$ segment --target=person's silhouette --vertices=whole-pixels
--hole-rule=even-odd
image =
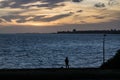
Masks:
[[[65,62],[66,68],[69,68],[69,62],[68,57],[66,57]]]

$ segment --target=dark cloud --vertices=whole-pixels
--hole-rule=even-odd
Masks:
[[[67,13],[69,14],[64,14],[58,15],[48,18],[44,18],[40,16],[37,16],[33,19],[31,20],[36,21],[41,21],[48,22],[53,21],[66,17],[70,16],[74,13]]]
[[[28,6],[21,6],[22,4],[26,4],[35,2],[39,1],[39,0],[7,0],[2,2],[1,1],[1,6],[0,7],[2,8],[6,7],[17,8],[28,8]],[[42,2],[44,3],[45,2],[49,3],[47,4],[34,5],[34,6],[43,7],[55,7],[60,5],[56,5],[56,3],[63,2],[66,0],[40,0]],[[11,5],[10,4],[11,2],[15,2],[15,4]]]
[[[26,4],[30,2],[31,3],[36,1],[38,0],[6,0],[2,2],[1,3],[2,6],[0,7],[9,7],[16,8],[20,8],[21,4]],[[16,3],[12,5],[8,5],[12,2],[14,2]]]
[[[1,18],[0,20],[0,23],[4,22]]]
[[[4,20],[8,22],[13,22],[11,21],[17,19],[17,21],[15,22],[22,23],[29,21],[39,21],[48,22],[53,21],[66,17],[70,16],[74,13],[69,12],[71,13],[58,15],[48,18],[43,18],[46,16],[44,15],[40,16],[36,16],[32,18],[27,20],[27,18],[31,17],[33,16],[26,16],[12,15],[4,16],[0,17],[0,23],[5,21],[2,20]]]
[[[74,2],[80,2],[84,0],[82,0],[71,0]]]
[[[40,20],[44,19],[45,15],[41,15],[43,16],[36,16],[33,18],[26,21],[42,21]]]
[[[116,0],[109,0],[108,5],[112,6],[113,5],[118,5],[120,3]]]
[[[16,19],[16,16],[12,16],[8,15],[10,16],[4,16],[0,17],[2,19],[6,20],[7,22],[11,22],[11,19]]]
[[[65,4],[59,4],[59,5],[56,3],[64,2],[66,0],[42,0],[43,2],[47,2],[48,4],[37,5],[39,6],[37,7],[47,7],[51,9],[52,8],[60,6],[65,6]]]
[[[85,21],[79,21],[83,24],[88,23]]]
[[[47,7],[49,9],[55,8],[56,7],[65,6],[64,2],[63,4],[46,4],[36,5],[34,6],[41,7]],[[30,5],[29,7],[31,7]]]
[[[2,21],[3,22],[2,18],[3,19],[8,22],[10,22],[15,19],[19,19],[17,20],[19,23],[26,22],[26,18],[31,17],[29,16],[24,16],[12,15],[7,15],[9,16],[4,16],[0,17]]]
[[[96,19],[104,19],[105,17],[106,16],[102,16],[95,15],[91,17],[94,17]]]
[[[102,8],[105,7],[105,4],[100,2],[98,4],[97,2],[94,6],[98,8]]]
[[[66,0],[42,0],[43,2],[47,2],[51,4],[59,3],[60,2],[64,2]]]
[[[79,10],[76,12],[83,12],[83,10]]]

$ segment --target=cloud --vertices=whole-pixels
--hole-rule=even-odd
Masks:
[[[1,7],[0,12],[0,16],[9,15],[14,15],[25,10],[18,8],[13,8],[7,7],[2,9]]]
[[[58,15],[48,18],[42,18],[41,21],[48,22],[57,20],[63,18],[67,17],[72,15],[74,13],[67,13],[69,14],[64,14]]]
[[[50,4],[54,4],[66,1],[67,0],[41,0],[44,2],[48,2]]]
[[[114,7],[112,1],[118,1],[119,0],[0,0],[0,21],[0,25],[7,26],[7,25],[16,26],[37,26],[52,26],[69,25],[85,24],[98,23],[109,22],[115,20],[119,20],[120,18],[118,17],[120,12],[119,6],[114,3]],[[108,3],[108,1],[111,1],[111,2]],[[111,5],[112,3],[112,6],[108,6]]]
[[[4,1],[5,0],[0,0],[0,3]]]
[[[80,2],[84,0],[82,0],[71,0],[74,2]]]
[[[5,0],[7,1],[2,1],[1,4],[3,6],[0,6],[2,8],[6,7],[17,8],[28,8],[28,6],[33,6],[46,7],[52,7],[57,6],[54,4],[66,1],[64,0],[39,0],[41,1],[35,0]]]
[[[118,5],[119,4],[118,0],[109,0],[108,5],[113,6],[114,5]]]
[[[105,4],[100,2],[98,4],[97,2],[94,6],[98,8],[102,8],[105,7]]]
[[[20,5],[23,6],[31,6],[44,4],[49,4],[47,3],[43,3],[39,1],[36,2],[24,4]]]
[[[52,17],[46,17],[45,15],[37,16],[25,16],[15,15],[1,16],[0,19],[0,23],[9,22],[10,23],[11,22],[12,24],[13,21],[17,23],[24,23],[32,21],[37,22],[42,22],[40,21],[45,22],[51,22],[64,18],[71,16],[73,13],[69,12],[71,13],[64,14],[56,15]]]
[[[91,16],[94,17],[96,19],[103,19],[107,17],[103,16],[93,15],[95,16]]]
[[[83,10],[79,10],[76,12],[80,12],[78,13],[83,12]]]
[[[0,17],[3,22],[6,21],[7,22],[12,22],[12,20],[16,20],[17,22],[22,23],[23,21],[23,23],[27,21],[25,19],[29,17],[30,16],[24,16],[12,15],[7,15],[9,16],[4,16]],[[4,20],[4,21],[2,20],[3,18]]]
[[[43,16],[36,16],[32,18],[27,21],[41,21],[41,18],[45,17]]]

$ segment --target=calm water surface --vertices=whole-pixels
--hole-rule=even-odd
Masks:
[[[1,69],[6,68],[54,68],[65,67],[64,62],[65,57],[68,56],[69,58],[70,63],[70,67],[76,67],[74,68],[83,67],[99,67],[102,63],[102,53],[103,43],[102,45],[103,39],[103,35],[101,34],[0,34],[0,67]],[[116,51],[119,49],[120,49],[120,34],[108,34],[106,37],[105,48],[105,52],[106,60],[107,60],[113,56],[114,56]]]

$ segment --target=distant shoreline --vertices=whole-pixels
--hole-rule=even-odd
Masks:
[[[120,30],[94,30],[82,31],[78,31],[74,29],[73,31],[58,31],[57,34],[120,34]]]

